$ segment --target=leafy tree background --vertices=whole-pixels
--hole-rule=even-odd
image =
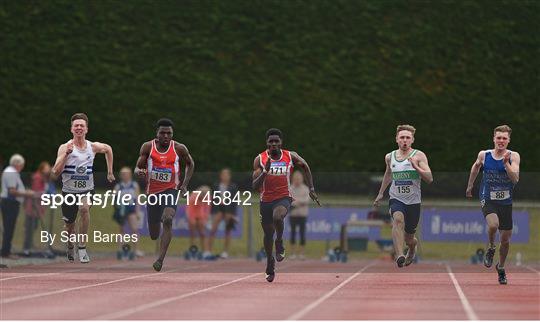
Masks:
[[[125,164],[134,165],[140,145],[154,136],[156,119],[169,116],[175,123],[175,138],[187,145],[196,161],[198,171],[212,171],[228,165],[237,171],[250,171],[253,158],[265,148],[264,133],[268,127],[279,127],[285,134],[285,147],[297,151],[308,160],[315,171],[383,171],[383,155],[394,148],[395,126],[404,122],[417,127],[416,146],[428,153],[432,169],[440,171],[468,171],[478,150],[491,147],[492,128],[507,123],[514,128],[511,148],[521,152],[524,171],[537,171],[540,158],[539,103],[540,5],[537,1],[106,1],[70,1],[0,1],[0,90],[1,127],[0,152],[5,164],[12,153],[21,152],[28,161],[28,169],[34,169],[41,160],[55,161],[57,145],[70,139],[69,118],[74,112],[86,112],[90,118],[89,139],[110,143],[114,148],[116,169]],[[97,167],[105,167],[101,157]]]

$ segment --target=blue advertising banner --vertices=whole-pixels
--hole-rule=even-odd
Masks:
[[[189,237],[189,229],[187,216],[185,211],[186,205],[179,205],[173,221],[173,236],[180,237]],[[231,234],[231,238],[242,238],[243,226],[243,211],[242,207],[237,207],[236,217],[238,221],[235,228]],[[139,223],[139,233],[143,236],[149,236],[146,206],[141,206],[142,217]],[[219,238],[224,237],[225,227],[225,223],[223,220],[219,225],[216,237]],[[210,214],[206,227],[208,232],[210,231],[212,222],[212,214]],[[126,231],[130,231],[129,230],[126,223]]]
[[[339,240],[340,236],[341,225],[350,220],[363,220],[367,219],[367,215],[370,210],[369,208],[312,208],[309,212],[306,228],[306,239],[311,240],[324,240],[328,239],[335,240]],[[357,226],[353,227],[348,227],[348,237],[365,237],[374,240],[380,239],[381,227],[368,226]],[[290,233],[290,226],[289,219],[287,219],[284,236],[289,239]]]
[[[480,210],[446,210],[430,209],[422,211],[422,240],[427,241],[452,241],[475,242],[486,242],[487,238],[487,226],[484,218]],[[513,233],[511,239],[514,243],[529,243],[529,213],[524,211],[513,211]]]

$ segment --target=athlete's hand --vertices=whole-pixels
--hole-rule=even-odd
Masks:
[[[379,193],[375,199],[373,203],[374,207],[378,208],[380,204],[380,202],[383,198],[383,194],[381,194]]]
[[[185,197],[187,191],[187,187],[183,184],[182,185],[178,187],[178,189],[181,195],[181,197]]]
[[[322,206],[314,189],[311,189],[309,193],[310,198],[317,203],[320,208]]]
[[[65,154],[68,155],[72,153],[74,148],[74,145],[72,140],[71,140],[67,143],[66,147],[66,151]]]
[[[145,169],[135,168],[135,173],[138,177],[145,178],[147,174],[147,169]]]
[[[509,164],[510,158],[511,153],[508,151],[504,154],[503,159],[503,163],[505,164]]]
[[[473,187],[469,186],[468,186],[466,190],[466,196],[467,198],[471,198],[473,197],[472,195],[472,191]]]
[[[107,179],[111,184],[114,180],[115,182],[115,178],[113,173],[111,172],[107,174]]]
[[[413,156],[411,157],[409,157],[408,160],[411,164],[413,167],[414,168],[418,170],[419,168],[419,159],[417,157]]]

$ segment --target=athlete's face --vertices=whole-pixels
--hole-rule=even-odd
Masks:
[[[83,137],[87,134],[88,130],[88,128],[85,120],[79,119],[72,121],[71,129],[71,133],[72,133],[74,137]]]
[[[281,148],[282,142],[281,138],[277,135],[270,135],[267,140],[267,147],[270,153],[277,153],[279,152]]]
[[[414,141],[414,138],[413,133],[407,130],[401,130],[403,131],[399,131],[396,137],[396,141],[398,145],[400,150],[405,150],[409,149]]]
[[[158,128],[157,133],[157,138],[161,146],[168,146],[173,136],[173,131],[172,127],[168,127],[162,126]]]
[[[510,141],[510,136],[508,132],[495,132],[495,134],[493,140],[495,149],[499,150],[503,150],[507,149],[507,147]]]

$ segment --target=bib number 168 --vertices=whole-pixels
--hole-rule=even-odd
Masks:
[[[74,183],[74,187],[77,188],[86,188],[87,184],[88,183],[84,180],[75,180]]]

